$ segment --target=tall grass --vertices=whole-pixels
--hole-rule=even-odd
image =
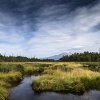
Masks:
[[[27,75],[34,75],[41,74],[41,73],[45,71],[43,70],[51,66],[53,64],[39,62],[37,63],[26,63],[24,66],[24,74]]]
[[[99,71],[92,71],[91,68],[93,69],[97,68],[97,64],[96,67],[90,67],[93,65],[86,64],[75,63],[57,62],[38,62],[32,63],[28,62],[22,63],[16,63],[12,62],[14,63],[0,63],[0,100],[4,100],[8,98],[8,95],[7,90],[11,87],[15,85],[21,81],[23,76],[24,75],[28,75],[41,74],[41,76],[40,78],[33,81],[32,84],[32,88],[36,91],[54,91],[58,92],[62,91],[69,92],[73,92],[78,93],[83,92],[87,90],[94,89],[100,89],[100,75]],[[87,65],[88,65],[88,67],[86,67]]]
[[[24,67],[22,65],[18,64],[0,64],[0,72],[5,72],[16,71],[20,71],[22,73],[24,71]]]
[[[42,72],[43,69],[39,67],[36,67],[28,66],[24,68],[24,74],[27,75],[31,75],[40,74],[38,73]]]
[[[58,65],[54,65],[50,67],[45,70],[44,71],[44,75],[43,75],[38,79],[34,80],[32,83],[32,88],[36,91],[38,92],[43,91],[54,91],[59,92],[63,91],[66,92],[79,93],[87,91],[85,90],[96,89],[100,89],[100,73],[98,72],[94,72],[90,70],[84,69],[81,64],[73,63],[69,63],[65,64],[59,63]]]
[[[12,84],[10,85],[14,85],[16,83],[20,82],[22,79],[22,74],[19,72],[14,72],[12,71],[8,73],[0,73],[0,80],[2,80],[6,82]]]
[[[0,86],[0,100],[6,100],[8,98],[8,94],[6,88]]]
[[[22,76],[21,72],[12,72],[12,71],[8,73],[0,73],[0,100],[3,100],[7,99],[8,96],[7,89],[11,87],[12,86],[13,86],[18,83],[22,80]]]
[[[4,100],[8,98],[8,91],[7,93],[8,88],[9,88],[17,84],[22,80],[23,66],[22,66],[18,64],[19,65],[11,64],[1,64],[0,67],[0,100]]]
[[[44,71],[44,68],[49,66],[51,64],[37,63],[1,63],[0,66],[0,100],[4,100],[8,98],[8,95],[7,90],[11,87],[19,83],[22,79],[23,75],[29,75],[38,74]]]
[[[90,69],[88,70],[96,71],[100,72],[100,62],[86,62],[82,63],[83,65],[83,67]]]

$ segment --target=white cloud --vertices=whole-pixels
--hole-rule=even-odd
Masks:
[[[99,12],[100,7],[100,3],[91,8],[86,7],[80,8],[79,7],[76,11],[69,13],[67,13],[67,9],[64,5],[54,6],[48,6],[44,7],[39,11],[38,16],[36,20],[36,26],[37,28],[35,32],[29,31],[25,37],[25,35],[23,32],[28,29],[28,27],[27,23],[17,30],[19,28],[15,26],[12,26],[12,29],[10,29],[10,33],[6,31],[0,31],[0,41],[6,41],[6,43],[4,44],[0,43],[0,51],[1,53],[5,53],[5,52],[9,54],[14,53],[15,55],[20,54],[30,57],[31,55],[35,55],[37,57],[42,57],[49,56],[64,52],[65,51],[75,52],[92,51],[98,51],[100,44],[100,40],[99,42],[100,37],[100,33],[98,32],[93,32],[92,29],[94,26],[100,23],[100,10]],[[34,35],[30,38],[25,38],[29,33]],[[4,27],[2,23],[1,22],[0,27]]]
[[[32,47],[39,51],[40,53],[40,54],[36,56],[47,56],[60,53],[66,50],[73,50],[74,46],[76,48],[80,48],[80,51],[98,51],[98,50],[100,43],[99,39],[100,37],[100,33],[96,32],[95,33],[91,31],[92,28],[99,23],[100,23],[100,14],[99,10],[100,8],[100,4],[98,4],[91,8],[90,9],[86,7],[81,8],[77,9],[74,13],[77,14],[71,18],[67,18],[71,16],[66,14],[62,17],[63,16],[58,16],[54,13],[57,13],[62,10],[62,11],[67,8],[64,8],[62,5],[61,8],[57,6],[58,7],[54,6],[49,8],[41,9],[44,10],[40,12],[40,16],[38,19],[37,27],[38,27],[37,31],[35,32],[36,36],[37,37],[33,37],[29,42],[31,44],[36,44]],[[74,52],[78,52],[75,48]],[[54,21],[53,17],[54,19],[56,15],[56,19]],[[49,9],[49,12],[47,12],[47,9]],[[35,52],[37,51],[32,50]],[[97,42],[98,44],[95,43]],[[50,16],[51,14],[51,18]],[[57,20],[58,19],[60,20]]]

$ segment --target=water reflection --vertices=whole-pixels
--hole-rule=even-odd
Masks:
[[[30,85],[32,81],[33,80],[37,78],[39,78],[39,76],[32,76],[30,77],[25,77],[21,83],[21,84],[9,90],[10,98],[10,100],[57,100],[55,99],[60,100],[100,100],[100,91],[92,90],[94,91],[87,92],[83,94],[85,95],[78,96],[80,95],[68,94],[63,94],[52,92],[46,92],[39,95],[34,94],[34,92],[31,87]]]

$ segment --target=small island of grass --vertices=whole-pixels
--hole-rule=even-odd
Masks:
[[[83,64],[75,63],[57,63],[59,64],[54,64],[49,67],[48,67],[44,70],[43,74],[40,78],[33,81],[32,84],[32,88],[35,89],[33,90],[37,92],[48,91],[63,92],[67,93],[65,92],[76,93],[80,93],[84,92],[88,90],[95,89],[100,89],[100,73],[95,71],[90,70],[88,67],[83,67]]]

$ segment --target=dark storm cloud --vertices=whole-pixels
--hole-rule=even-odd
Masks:
[[[0,11],[5,12],[3,13],[10,14],[12,16],[17,17],[20,21],[27,20],[27,21],[34,20],[35,22],[34,17],[37,17],[38,10],[47,5],[51,6],[56,5],[66,5],[66,6],[68,10],[66,11],[72,11],[79,7],[81,7],[94,4],[99,0],[80,0],[82,1],[78,0],[0,0]],[[19,21],[19,25],[21,24]]]
[[[59,7],[58,6],[59,11],[56,13],[54,14],[56,14],[55,19],[56,17],[69,12],[69,14],[71,10],[72,11],[78,8],[79,7],[81,7],[94,4],[94,3],[99,0],[80,0],[82,1],[78,0],[0,0],[0,11],[7,17],[7,15],[12,18],[11,20],[7,20],[7,18],[6,19],[2,19],[2,22],[1,23],[8,25],[14,25],[19,27],[20,25],[23,29],[24,28],[26,23],[28,26],[27,25],[28,30],[27,28],[28,32],[29,30],[34,31],[36,30],[36,26],[37,20],[36,20],[39,15],[40,12],[41,14],[41,9],[46,6],[55,6],[56,8],[56,5],[64,5],[64,6],[66,9],[60,11]],[[51,17],[52,17],[52,15],[48,16]],[[48,11],[49,13],[49,8]],[[2,17],[1,15],[0,17]]]
[[[100,23],[98,23],[98,24],[92,27],[92,31],[96,32],[94,31],[100,31]]]
[[[10,22],[10,24],[18,26],[22,26],[22,28],[24,24],[28,24],[29,28],[28,26],[28,29],[34,31],[36,30],[36,25],[37,21],[36,18],[38,17],[41,10],[41,8],[43,8],[45,6],[50,6],[61,5],[65,5],[63,6],[67,9],[63,9],[65,10],[63,11],[58,8],[59,10],[56,14],[55,18],[56,16],[56,18],[61,15],[67,13],[69,13],[74,10],[80,7],[86,6],[88,5],[92,5],[96,3],[96,1],[99,1],[97,0],[80,0],[82,1],[78,0],[0,0],[0,10],[5,13],[9,15],[10,16],[15,18],[14,21]],[[9,24],[9,22],[5,23],[8,24]],[[53,15],[49,16],[49,17],[53,17],[51,16]],[[14,22],[16,23],[13,23]]]

